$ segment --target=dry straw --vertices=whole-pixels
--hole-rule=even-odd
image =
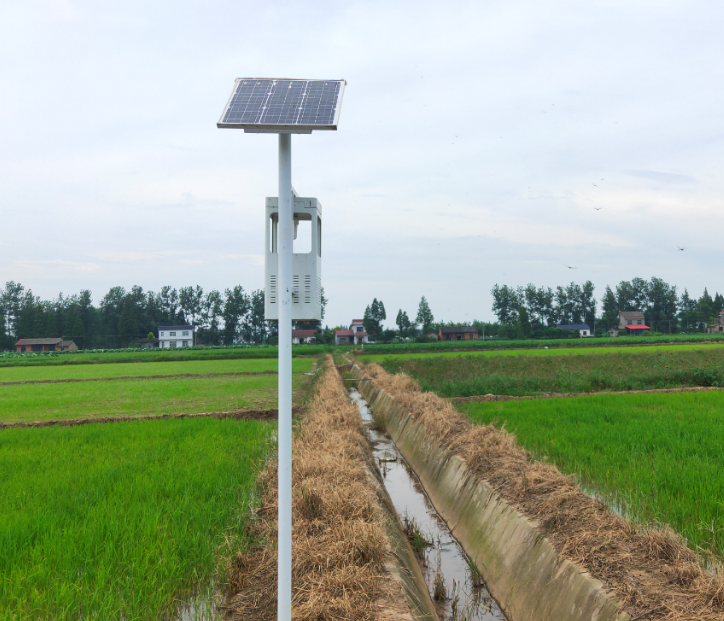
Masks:
[[[409,611],[400,588],[385,578],[385,563],[389,561],[389,543],[382,523],[378,500],[367,466],[369,448],[360,424],[359,413],[350,400],[338,374],[328,366],[304,415],[293,443],[294,514],[293,519],[293,619],[308,621],[356,620],[363,621],[390,618],[408,618]],[[276,620],[276,515],[277,471],[274,459],[263,476],[265,491],[263,506],[257,513],[252,532],[260,546],[238,554],[229,562],[229,595],[226,619]]]
[[[661,619],[683,621],[711,621],[724,619],[724,574],[720,571],[709,571],[702,568],[702,563],[679,536],[668,529],[652,529],[639,526],[612,513],[605,504],[584,494],[573,480],[562,475],[554,466],[532,460],[530,454],[519,447],[511,434],[490,425],[473,426],[446,401],[431,393],[422,393],[416,382],[402,374],[392,376],[375,363],[365,365],[365,372],[383,390],[388,393],[432,435],[453,452],[463,458],[475,473],[494,487],[499,495],[532,520],[563,556],[585,568],[614,592],[631,619]]]

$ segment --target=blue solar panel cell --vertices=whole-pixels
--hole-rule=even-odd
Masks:
[[[247,131],[293,131],[306,132],[316,129],[336,129],[344,86],[344,80],[296,80],[239,78],[231,97],[217,125],[221,127],[243,128]]]

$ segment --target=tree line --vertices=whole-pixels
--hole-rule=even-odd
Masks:
[[[491,291],[493,298],[492,309],[501,325],[518,336],[550,336],[558,324],[587,324],[599,334],[618,325],[618,315],[620,311],[642,311],[647,325],[662,332],[703,329],[707,323],[713,323],[724,306],[724,297],[717,292],[713,298],[706,288],[700,298],[691,297],[687,290],[678,296],[677,287],[655,276],[650,279],[634,278],[630,281],[622,281],[613,289],[607,285],[601,303],[601,315],[597,315],[598,302],[594,296],[594,285],[589,280],[580,285],[572,282],[566,287],[559,286],[554,289],[531,285],[514,287],[496,284]]]
[[[91,291],[87,290],[68,296],[61,294],[54,300],[43,300],[21,284],[10,281],[0,292],[0,350],[13,348],[16,340],[22,338],[62,338],[73,341],[82,349],[129,347],[135,339],[158,335],[158,327],[164,325],[193,325],[196,344],[215,345],[241,342],[257,344],[275,342],[277,335],[276,322],[267,322],[264,317],[264,291],[260,289],[247,292],[240,284],[222,293],[215,289],[205,292],[200,285],[178,288],[163,286],[159,292],[145,291],[139,285],[127,290],[122,287],[112,287],[101,299],[97,306],[93,304]],[[323,294],[323,311],[327,301]]]

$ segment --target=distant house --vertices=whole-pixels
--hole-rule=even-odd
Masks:
[[[441,341],[466,340],[478,340],[478,331],[476,327],[472,326],[453,326],[451,327],[442,327],[439,329],[438,338]]]
[[[353,319],[349,330],[343,329],[335,331],[335,342],[337,345],[342,344],[362,344],[372,342],[364,326],[364,320],[360,319]]]
[[[558,329],[569,331],[578,331],[581,338],[586,338],[592,336],[590,328],[587,324],[571,324],[569,325],[557,325]]]
[[[310,329],[303,330],[292,330],[292,344],[313,343],[316,339],[315,335],[317,330]]]
[[[440,339],[439,338],[438,334],[430,332],[430,333],[425,334],[425,337],[433,341],[437,341]]]
[[[718,320],[711,324],[707,324],[707,332],[711,334],[721,333],[724,332],[724,309],[721,310],[719,315]]]
[[[146,338],[136,338],[131,341],[130,347],[147,348],[159,348],[159,339],[157,338],[150,339]]]
[[[354,319],[351,324],[350,329],[352,330],[354,337],[354,344],[364,343],[368,343],[370,342],[368,333],[366,331],[363,320],[359,319]]]
[[[194,345],[194,330],[193,326],[187,325],[179,326],[159,326],[159,335],[158,339],[160,348],[171,348],[188,347]]]
[[[609,330],[609,334],[614,337],[618,336],[621,331],[626,330],[626,333],[632,335],[641,335],[644,330],[649,330],[650,328],[645,325],[645,317],[641,311],[620,311],[618,318],[618,326]]]
[[[61,338],[33,338],[29,339],[19,339],[16,343],[16,353],[28,352],[59,351],[78,351],[78,346],[71,340],[64,340]]]
[[[349,344],[353,343],[354,335],[354,331],[345,329],[335,330],[335,345]]]

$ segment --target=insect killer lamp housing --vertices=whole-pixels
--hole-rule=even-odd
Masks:
[[[293,211],[295,250],[292,261],[293,266],[292,279],[292,319],[296,321],[322,320],[321,290],[321,205],[316,198],[301,197],[293,196]],[[265,269],[266,294],[265,299],[265,320],[279,320],[278,269],[278,209],[279,205],[277,197],[267,197],[266,202]],[[296,252],[296,246],[308,247],[310,252]],[[311,236],[311,240],[301,239],[307,235]],[[300,224],[310,222],[311,226]]]

